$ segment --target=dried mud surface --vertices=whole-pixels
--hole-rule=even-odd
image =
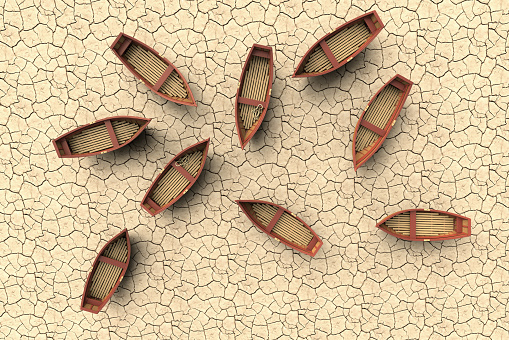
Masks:
[[[509,331],[508,182],[509,164],[508,89],[508,11],[502,0],[482,1],[327,1],[240,1],[120,2],[22,1],[0,0],[0,258],[0,338],[70,339],[107,338],[179,339],[374,338],[381,339],[461,337],[507,339]],[[346,21],[376,8],[386,27],[364,52],[338,71],[311,79],[290,78],[302,55],[320,37]],[[199,106],[185,107],[163,100],[137,81],[108,48],[121,30],[150,45],[173,62],[187,79]],[[233,112],[236,90],[244,61],[253,42],[273,46],[275,53],[275,75],[270,106],[263,125],[244,151],[239,147]],[[352,164],[352,138],[356,122],[372,95],[397,72],[415,83],[394,128],[378,153],[355,173]],[[113,115],[132,115],[153,118],[146,132],[125,148],[99,156],[80,159],[58,159],[50,140],[80,125]],[[197,183],[176,205],[154,218],[143,211],[139,203],[155,176],[178,151],[210,136],[211,142],[207,163]],[[401,241],[375,228],[375,223],[390,213],[416,207],[451,211],[472,218],[471,238],[431,243]],[[269,200],[284,206],[307,222],[325,242],[315,258],[300,254],[259,232],[241,212],[235,202],[236,198]],[[99,315],[79,311],[84,282],[98,250],[121,229],[128,228],[132,242],[132,262],[115,295]]]

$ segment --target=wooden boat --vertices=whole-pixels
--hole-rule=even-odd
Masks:
[[[276,204],[270,202],[255,200],[236,200],[237,203],[253,224],[266,234],[292,248],[310,256],[314,257],[321,247],[323,243],[314,231],[302,220],[286,209]]]
[[[130,261],[131,247],[127,230],[126,228],[110,240],[101,250],[95,260],[87,279],[85,286],[80,309],[97,314],[106,304],[116,290],[124,276]]]
[[[103,119],[97,121],[77,128],[53,140],[53,144],[59,158],[70,158],[90,156],[104,153],[116,150],[126,145],[135,139],[147,126],[151,120],[146,118],[127,116],[116,116]]]
[[[261,125],[265,116],[269,103],[273,80],[273,56],[271,47],[262,45],[254,44],[249,53],[241,75],[236,97],[235,106],[235,116],[237,131],[242,149],[243,149]]]
[[[320,39],[309,49],[301,60],[293,75],[294,78],[316,76],[325,74],[334,71],[351,60],[369,45],[380,32],[385,27],[376,11],[371,11],[352,20],[340,26]]]
[[[174,204],[179,198],[183,196],[196,181],[204,167],[208,151],[210,138],[201,142],[195,144],[185,149],[179,153],[168,163],[160,174],[156,178],[150,187],[142,200],[141,205],[148,213],[154,216]]]
[[[151,90],[160,96],[175,103],[193,106],[197,106],[189,86],[186,80],[177,68],[167,59],[161,56],[153,49],[138,40],[121,32],[110,47],[114,53],[127,68]]]
[[[414,209],[409,209],[398,212],[387,217],[377,224],[376,227],[383,230],[389,234],[402,239],[412,241],[430,241],[447,240],[467,237],[471,235],[471,220],[466,217],[452,213],[436,210]]]
[[[355,171],[370,158],[380,147],[394,125],[398,116],[402,109],[403,105],[407,98],[413,82],[397,74],[381,88],[370,101],[360,117],[354,132],[353,143],[353,158]]]

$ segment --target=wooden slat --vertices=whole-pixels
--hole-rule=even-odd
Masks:
[[[338,67],[339,65],[339,64],[331,50],[324,39],[320,43],[320,45],[322,49],[326,55],[333,67]]]

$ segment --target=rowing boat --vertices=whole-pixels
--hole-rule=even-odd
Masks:
[[[314,257],[321,247],[323,243],[314,231],[302,220],[286,209],[276,204],[270,202],[255,200],[236,200],[237,204],[255,226],[268,235],[290,247],[303,253]]]
[[[81,310],[98,314],[101,310],[110,299],[122,280],[129,264],[131,252],[131,246],[127,230],[126,228],[110,240],[101,250],[98,254],[89,273],[85,286],[80,307]]]
[[[249,53],[241,75],[237,92],[235,104],[235,118],[237,131],[242,149],[244,148],[263,122],[269,104],[273,78],[273,56],[271,47],[262,45],[254,44]]]
[[[92,123],[81,126],[57,138],[52,141],[59,158],[72,158],[90,156],[104,153],[116,150],[128,144],[136,138],[147,126],[151,120],[146,118],[127,116],[117,116],[102,119]]]
[[[209,147],[210,139],[206,139],[183,150],[172,159],[155,179],[142,200],[141,205],[150,215],[154,216],[174,204],[179,198],[183,196],[196,181],[204,167]]]
[[[294,78],[307,77],[322,75],[336,70],[351,60],[367,47],[381,31],[385,27],[376,11],[371,11],[356,18],[338,27],[318,40],[306,53],[299,63],[293,75]]]
[[[180,72],[169,60],[164,57],[160,56],[158,52],[136,39],[121,32],[110,47],[113,52],[127,68],[151,90],[163,98],[176,103],[186,105],[197,106],[189,86],[186,80]]]
[[[437,210],[413,209],[408,209],[393,214],[387,217],[375,226],[391,235],[405,240],[414,241],[430,241],[447,240],[467,237],[471,235],[471,219],[466,217],[452,213]]]
[[[397,74],[381,88],[370,101],[368,105],[361,115],[355,129],[353,139],[353,157],[355,171],[370,158],[380,147],[394,125],[403,107],[413,83],[409,80]]]

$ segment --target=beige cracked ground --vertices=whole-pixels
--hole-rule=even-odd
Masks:
[[[507,339],[509,334],[508,179],[509,166],[508,89],[509,70],[508,45],[509,15],[505,1],[376,1],[305,2],[297,1],[232,2],[152,1],[75,3],[71,1],[4,1],[0,1],[0,127],[1,131],[0,198],[0,338],[73,339],[104,338],[182,339],[369,338],[384,339],[461,337]],[[302,56],[316,40],[339,25],[370,10],[377,10],[386,27],[365,51],[335,73],[299,81],[290,77]],[[164,54],[185,75],[199,106],[185,107],[163,100],[143,86],[114,56],[108,48],[120,31],[132,35]],[[259,131],[243,152],[239,146],[233,113],[236,88],[247,53],[253,43],[272,45],[275,51],[275,77],[269,111]],[[355,173],[352,162],[352,140],[355,124],[372,95],[397,72],[415,82],[398,121],[377,154]],[[123,149],[93,158],[58,159],[50,140],[80,125],[112,115],[133,115],[153,118],[146,133]],[[210,136],[212,142],[205,169],[195,186],[173,207],[152,219],[138,204],[157,173],[180,150]],[[472,218],[471,238],[434,243],[401,241],[375,228],[376,221],[396,211],[417,207],[451,211]],[[87,273],[99,249],[125,226],[130,230],[133,253],[129,270],[108,305],[97,316],[78,310]],[[300,254],[270,238],[251,225],[235,203],[234,199],[269,199],[300,215],[325,242],[315,258]]]

